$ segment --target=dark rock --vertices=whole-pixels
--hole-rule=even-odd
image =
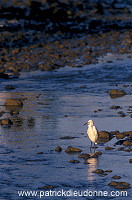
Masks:
[[[118,106],[112,106],[109,108],[114,109],[120,109],[122,107]]]
[[[118,148],[118,151],[123,151],[124,149],[125,148],[122,147]]]
[[[103,174],[104,172],[105,171],[101,169],[97,169],[92,172],[99,174]]]
[[[78,157],[81,158],[86,159],[86,160],[90,158],[90,155],[87,153],[81,153],[83,154],[79,154]]]
[[[129,163],[132,163],[132,159],[129,159]]]
[[[0,73],[0,78],[9,79],[9,75],[4,73]]]
[[[122,113],[118,116],[123,117],[127,116],[123,113]]]
[[[61,137],[58,139],[74,139],[76,137],[68,136],[63,136],[65,137]]]
[[[37,152],[37,154],[43,154],[43,152]]]
[[[60,152],[62,151],[62,148],[59,146],[55,148],[55,151]]]
[[[54,189],[55,187],[51,185],[47,185],[45,186],[40,187],[37,189],[43,189],[47,190],[50,189]]]
[[[10,113],[10,115],[14,115],[12,116],[17,115],[19,114],[19,111],[17,110],[12,110]]]
[[[116,98],[121,97],[127,94],[123,91],[115,90],[114,89],[110,91],[109,94],[111,98]]]
[[[0,121],[0,125],[2,125],[9,126],[13,124],[13,122],[8,118],[4,119],[1,119]]]
[[[111,178],[115,179],[120,179],[121,177],[116,175]]]
[[[0,111],[0,117],[6,112],[4,111]]]
[[[90,158],[98,158],[98,156],[95,152],[95,154],[90,155]]]
[[[123,150],[126,152],[131,152],[131,149],[129,148]]]
[[[11,90],[15,89],[15,87],[10,85],[9,85],[4,88],[7,90]]]
[[[70,146],[64,151],[67,153],[77,153],[82,152],[82,150],[78,148],[75,148]]]
[[[68,162],[73,163],[79,163],[81,161],[75,160],[71,160]]]
[[[106,150],[112,150],[116,148],[106,146],[105,149]]]
[[[96,155],[102,155],[102,152],[98,151],[99,152],[95,152]]]
[[[18,99],[7,99],[4,105],[7,106],[18,106],[22,107],[23,105],[22,101],[21,101]]]
[[[99,133],[99,137],[98,142],[107,142],[113,138],[113,136],[108,132],[104,131],[100,131]]]
[[[124,135],[127,136],[128,136],[132,135],[132,131],[127,131],[129,132],[124,132]]]
[[[126,136],[122,133],[117,133],[116,136],[117,139],[122,139]]]
[[[125,140],[123,143],[123,145],[128,146],[132,146],[132,141],[128,140]]]
[[[104,172],[108,172],[111,173],[113,171],[111,170],[107,170]]]
[[[129,183],[125,182],[120,182],[112,181],[107,185],[114,187],[116,189],[130,189],[131,188]]]
[[[125,140],[120,140],[116,142],[115,145],[122,145]]]

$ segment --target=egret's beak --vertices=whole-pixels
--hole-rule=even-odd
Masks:
[[[83,124],[83,126],[89,123],[85,122],[87,123]]]

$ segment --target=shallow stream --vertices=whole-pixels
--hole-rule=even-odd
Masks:
[[[10,128],[6,128],[0,127],[0,154],[1,164],[0,168],[1,176],[0,187],[1,193],[0,200],[40,199],[39,193],[43,186],[52,185],[56,191],[62,190],[84,191],[88,189],[90,191],[107,191],[110,193],[114,189],[107,185],[112,180],[112,176],[117,175],[121,176],[120,181],[124,181],[130,183],[132,188],[131,165],[128,160],[132,157],[132,152],[118,151],[118,145],[114,150],[106,151],[104,146],[113,146],[117,140],[116,137],[106,143],[98,145],[98,150],[103,154],[97,158],[93,158],[89,159],[89,164],[84,164],[83,160],[78,158],[78,154],[66,154],[65,149],[69,146],[78,147],[85,153],[89,153],[90,142],[86,134],[87,127],[82,125],[90,119],[93,119],[99,131],[103,130],[108,131],[132,131],[132,119],[127,111],[132,104],[132,58],[126,56],[119,58],[108,55],[106,59],[100,60],[99,64],[86,66],[79,68],[75,68],[67,67],[52,71],[45,72],[37,71],[26,73],[22,73],[19,78],[6,80],[0,80],[1,84],[0,97],[0,110],[5,112],[0,118],[10,117],[14,123]],[[20,111],[18,116],[11,116],[9,112],[3,105],[7,98],[25,98],[23,107]],[[131,189],[127,189],[128,194],[127,198],[118,196],[98,197],[87,196],[79,197],[44,197],[40,198],[53,200],[64,199],[123,199],[132,200],[132,194]],[[119,98],[111,99],[108,92],[112,89],[125,90],[127,95]],[[20,197],[17,191],[38,191],[37,197]],[[94,169],[112,170],[112,172],[105,176],[92,173]],[[122,107],[121,111],[127,115],[120,118],[115,109],[109,109],[113,105],[117,105]],[[64,140],[58,139],[63,136],[71,136],[76,137],[73,139]],[[3,88],[8,85],[12,85],[16,88],[10,91]],[[61,153],[56,152],[55,148],[60,145],[62,149]],[[68,163],[71,159],[79,160],[79,163]]]

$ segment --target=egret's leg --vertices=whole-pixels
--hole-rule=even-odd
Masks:
[[[92,142],[91,140],[90,150],[91,152],[92,146]]]
[[[92,146],[92,140],[91,142],[91,148]]]

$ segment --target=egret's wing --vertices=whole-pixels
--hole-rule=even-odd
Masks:
[[[94,133],[97,134],[98,134],[98,131],[96,127],[94,125],[93,127]]]

